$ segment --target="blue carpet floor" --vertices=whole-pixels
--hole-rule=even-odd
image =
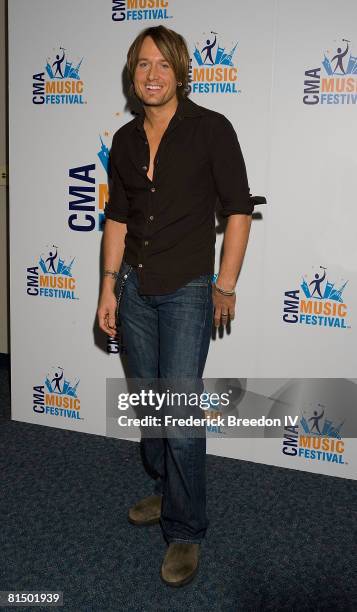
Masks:
[[[248,612],[357,611],[356,560],[356,482],[223,458],[208,456],[208,507],[210,527],[202,547],[200,573],[192,584],[177,590],[168,588],[160,581],[159,570],[166,547],[158,525],[139,529],[126,521],[127,508],[140,497],[151,493],[151,485],[142,467],[137,443],[9,421],[10,406],[8,369],[3,366],[0,370],[0,450],[1,514],[0,590],[60,590],[64,592],[65,607],[54,609],[79,612],[139,611],[148,612]],[[28,607],[17,609],[36,610],[45,608]]]

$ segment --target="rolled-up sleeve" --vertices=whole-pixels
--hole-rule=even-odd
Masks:
[[[111,219],[118,222],[125,223],[127,222],[129,204],[128,201],[123,184],[118,171],[117,154],[117,145],[116,134],[113,139],[112,146],[109,159],[108,172],[109,200],[106,205],[104,213],[106,218]]]
[[[225,217],[234,214],[246,214],[251,215],[254,209],[250,195],[246,169],[244,160],[235,130],[229,120],[223,115],[217,114],[212,123],[210,143],[210,151],[212,172],[217,192],[222,208],[221,214]]]

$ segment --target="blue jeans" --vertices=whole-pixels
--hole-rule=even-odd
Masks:
[[[123,262],[120,272],[120,277],[129,272],[121,295],[120,316],[124,341],[127,349],[128,369],[131,378],[175,379],[179,377],[200,379],[202,377],[210,343],[213,315],[211,275],[200,276],[173,293],[158,296],[140,295],[138,291],[138,281],[136,269]],[[140,443],[143,462],[149,473],[157,480],[155,492],[163,495],[160,523],[167,542],[199,543],[204,536],[208,525],[206,510],[206,435],[199,437],[142,438]]]

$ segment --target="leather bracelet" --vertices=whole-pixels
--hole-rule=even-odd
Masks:
[[[104,269],[103,276],[110,276],[114,279],[117,279],[119,275],[119,273],[115,271],[105,270]]]
[[[232,296],[236,294],[235,290],[229,291],[227,291],[221,288],[215,283],[214,282],[214,286],[217,291],[223,295],[228,296]]]

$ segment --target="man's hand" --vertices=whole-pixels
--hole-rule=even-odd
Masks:
[[[227,224],[224,237],[223,250],[223,255],[218,276],[216,280],[217,286],[225,291],[231,292],[235,288],[243,260],[247,244],[252,218],[250,214],[230,214]],[[235,294],[227,296],[217,291],[214,283],[213,286],[213,302],[215,310],[214,321],[216,327],[227,325],[228,321],[234,319],[236,298]]]
[[[108,288],[103,290],[101,294],[97,311],[98,320],[100,329],[108,335],[113,338],[115,337],[116,333],[116,323],[115,318],[117,303],[116,297],[114,291]]]
[[[235,311],[236,295],[226,296],[218,292],[213,284],[212,292],[213,291],[214,318],[215,327],[226,326],[229,320],[233,320],[235,316]]]

